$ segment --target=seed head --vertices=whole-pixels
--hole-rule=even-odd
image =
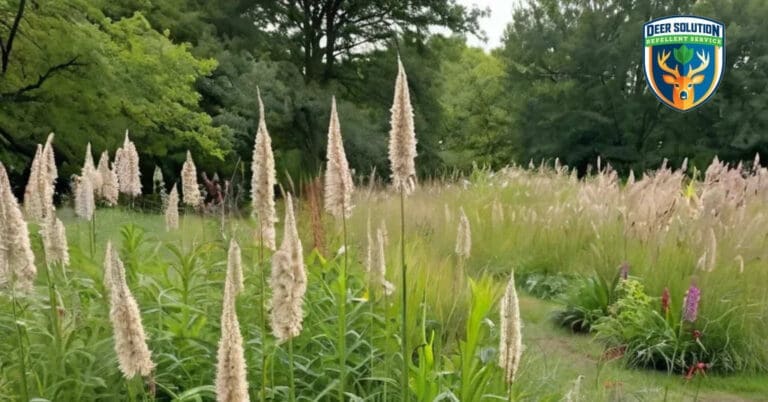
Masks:
[[[398,73],[396,81],[393,105],[391,109],[391,127],[389,135],[389,157],[391,166],[393,185],[396,190],[409,194],[414,190],[416,178],[415,166],[416,148],[416,140],[414,128],[413,114],[405,70],[398,56]]]
[[[274,250],[276,245],[275,236],[275,225],[277,221],[275,209],[274,190],[276,179],[274,160],[270,138],[265,121],[264,106],[259,92],[257,92],[260,116],[254,146],[252,165],[251,193],[252,197],[252,208],[259,221],[259,239],[268,248]]]
[[[272,301],[271,324],[275,336],[281,341],[288,340],[299,335],[302,329],[303,315],[303,298],[306,291],[307,281],[304,265],[302,245],[299,238],[290,193],[286,198],[286,212],[283,243],[277,253],[272,256],[272,270],[270,283],[272,290]]]
[[[166,227],[167,231],[175,230],[179,228],[179,213],[178,208],[179,200],[178,191],[175,183],[169,195],[165,212],[165,217]]]
[[[513,384],[519,366],[523,347],[522,344],[521,323],[518,298],[515,287],[514,274],[512,272],[501,304],[500,315],[500,358],[499,363],[505,374],[505,381],[509,384]]]
[[[110,318],[114,330],[115,348],[120,370],[127,380],[138,375],[145,377],[150,376],[155,366],[151,358],[151,353],[147,345],[146,336],[141,320],[139,308],[127,284],[124,266],[118,255],[117,251],[112,248],[111,242],[108,242],[105,263],[105,273],[110,272],[104,281],[110,281]]]
[[[8,176],[4,165],[0,162],[0,288],[9,283],[21,290],[31,290],[36,274],[36,268],[34,264],[34,254],[31,248],[27,227],[17,200],[12,192]]]
[[[327,142],[327,166],[325,176],[325,207],[334,217],[339,218],[343,215],[347,217],[351,214],[352,206],[351,196],[354,187],[347,160],[342,139],[335,98],[333,96]]]

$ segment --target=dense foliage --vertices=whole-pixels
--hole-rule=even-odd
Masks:
[[[173,180],[189,147],[203,171],[231,176],[243,165],[222,162],[226,159],[249,161],[256,122],[255,90],[261,88],[275,142],[280,174],[297,178],[317,175],[324,163],[325,129],[332,93],[337,97],[349,162],[357,174],[367,174],[374,167],[385,176],[386,123],[397,54],[401,56],[409,74],[419,139],[419,167],[421,175],[435,175],[454,169],[469,170],[474,162],[499,167],[511,162],[557,158],[583,172],[598,154],[611,161],[621,174],[659,166],[664,157],[679,165],[686,156],[701,167],[717,154],[724,160],[740,160],[768,150],[765,90],[768,80],[761,66],[768,55],[765,41],[768,4],[762,1],[633,1],[529,0],[515,9],[501,47],[489,53],[467,46],[464,35],[481,34],[479,20],[487,11],[459,5],[455,0],[383,1],[308,0],[303,2],[246,0],[234,1],[173,0],[159,3],[134,0],[4,0],[0,2],[0,41],[3,55],[0,88],[0,152],[17,182],[38,143],[51,131],[58,132],[57,151],[63,158],[65,177],[74,172],[86,142],[92,141],[95,153],[114,148],[127,128],[141,149],[145,186],[155,164]],[[654,17],[688,13],[715,18],[727,24],[725,76],[717,93],[709,103],[690,113],[678,113],[660,105],[646,87],[639,44],[642,24]],[[435,34],[437,26],[456,35]]]

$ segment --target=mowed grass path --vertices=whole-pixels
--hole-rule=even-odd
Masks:
[[[603,346],[588,335],[572,334],[554,324],[550,318],[558,304],[541,300],[521,292],[521,308],[525,349],[519,381],[529,382],[527,400],[558,400],[558,392],[570,388],[576,378],[582,375],[580,401],[691,401],[696,398],[700,401],[768,401],[768,375],[704,376],[687,382],[682,375],[669,376],[662,372],[625,369],[621,358],[605,362]],[[126,223],[142,227],[148,240],[181,244],[204,241],[221,241],[221,220],[213,217],[201,218],[197,215],[186,215],[181,230],[170,233],[166,232],[162,215],[115,209],[99,209],[96,216],[97,245],[94,259],[100,261],[107,240],[121,242],[120,230]],[[88,253],[88,223],[76,219],[71,209],[63,208],[57,213],[66,222],[69,241],[84,253]],[[226,231],[236,231],[241,241],[247,241],[252,225],[249,220],[229,220]],[[305,210],[299,221],[308,222]],[[491,320],[496,323],[498,317],[492,315]],[[71,270],[79,269],[74,265]]]

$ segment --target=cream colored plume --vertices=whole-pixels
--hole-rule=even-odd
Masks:
[[[65,227],[61,220],[56,217],[54,213],[50,213],[40,231],[44,249],[46,263],[50,265],[57,264],[64,266],[68,266],[70,262]]]
[[[178,192],[176,183],[174,184],[172,189],[169,194],[167,202],[165,213],[165,217],[166,227],[167,231],[175,230],[179,228],[179,213],[178,209],[179,199]]]
[[[44,164],[46,172],[46,176],[50,181],[52,186],[58,178],[58,173],[55,162],[55,157],[53,147],[54,133],[50,133],[46,141],[45,145],[43,149],[43,156]],[[52,197],[52,193],[49,195]]]
[[[334,217],[339,218],[343,216],[347,217],[351,214],[352,206],[351,195],[354,190],[354,186],[350,172],[343,144],[337,111],[335,97],[333,97],[332,102],[327,143],[327,165],[325,175],[325,209],[331,213]]]
[[[244,402],[249,401],[248,386],[246,375],[247,371],[243,348],[243,342],[236,310],[236,295],[242,288],[242,275],[240,263],[240,248],[233,239],[230,244],[221,318],[221,336],[218,348],[216,378],[215,382],[217,401],[222,402]]]
[[[303,249],[298,234],[291,196],[287,194],[285,202],[286,206],[286,211],[283,241],[279,250],[272,256],[272,269],[270,281],[272,292],[271,326],[274,334],[280,341],[286,341],[299,335],[302,329],[303,315],[303,300],[307,285],[307,280],[303,258]]]
[[[4,165],[0,162],[0,287],[5,287],[12,283],[15,288],[23,290],[31,290],[36,274],[36,268],[34,264],[34,255],[32,251],[27,226],[17,200],[12,192],[8,176]]]
[[[43,148],[41,167],[42,172],[40,182],[40,195],[43,208],[43,216],[47,216],[48,212],[52,213],[55,209],[53,201],[55,187],[55,183],[58,177],[58,173],[55,161],[53,146],[54,133],[50,133]]]
[[[187,151],[186,160],[183,165],[181,173],[182,182],[183,200],[184,204],[194,207],[196,207],[200,205],[202,201],[202,197],[198,186],[196,168],[190,152],[191,151]]]
[[[50,134],[44,147],[38,144],[35,156],[32,163],[24,197],[24,212],[27,219],[34,222],[41,223],[45,222],[47,217],[55,210],[53,203],[54,187],[57,176],[57,170],[55,164],[55,159],[52,146],[53,134]]]
[[[374,243],[372,234],[371,229],[371,215],[369,210],[367,219],[366,232],[367,239],[366,246],[366,254],[365,267],[366,271],[370,273],[373,267],[373,258],[375,251],[376,243]]]
[[[500,316],[500,342],[499,351],[500,355],[499,362],[500,367],[504,370],[504,375],[505,381],[509,384],[513,384],[519,366],[523,348],[522,344],[521,323],[518,298],[515,287],[514,272],[512,272],[504,295],[501,303]]]
[[[92,219],[95,209],[94,187],[91,181],[91,175],[86,174],[77,178],[76,177],[75,198],[75,214],[79,217],[89,221]]]
[[[100,173],[96,168],[92,154],[92,150],[90,142],[87,144],[84,162],[83,166],[81,170],[81,176],[85,176],[87,175],[90,179],[95,195],[99,197],[103,183],[102,182],[102,178]]]
[[[233,238],[230,242],[228,253],[228,272],[231,272],[232,276],[233,290],[237,293],[241,292],[244,288],[244,280],[242,268],[241,250],[239,244]]]
[[[386,280],[386,257],[385,250],[386,240],[385,233],[383,228],[379,228],[377,231],[377,239],[373,259],[373,266],[370,273],[372,276],[371,280],[374,285],[382,290],[385,295],[391,295],[395,289],[394,285]]]
[[[470,257],[471,249],[471,230],[469,221],[464,211],[463,206],[460,209],[459,223],[457,232],[457,236],[455,248],[455,253],[460,257],[465,259]]]
[[[270,137],[266,126],[264,108],[259,91],[257,92],[259,108],[259,120],[257,133],[255,138],[252,165],[252,176],[251,185],[252,207],[253,212],[259,221],[259,238],[263,245],[274,251],[276,245],[275,236],[275,223],[277,222],[274,198],[274,188],[276,180],[275,166]]]
[[[139,165],[139,156],[134,143],[130,140],[128,130],[126,130],[125,140],[122,148],[117,151],[115,159],[115,163],[118,177],[120,193],[123,193],[133,197],[141,195],[141,185]]]
[[[389,135],[389,157],[391,166],[393,185],[397,191],[402,191],[407,194],[413,191],[415,187],[416,174],[415,170],[416,144],[413,115],[406,74],[398,56],[398,73],[396,81],[393,105],[391,109],[391,127]]]
[[[35,156],[32,161],[30,172],[24,196],[24,214],[27,219],[34,222],[43,222],[45,213],[41,191],[46,182],[44,175],[45,170],[43,157],[43,149],[42,145],[38,144]]]
[[[102,179],[102,184],[100,190],[97,191],[98,195],[108,206],[117,206],[119,194],[119,184],[117,175],[114,170],[109,168],[109,156],[107,151],[103,151],[100,157],[97,169]]]
[[[118,255],[117,251],[113,249],[111,242],[108,242],[105,261],[105,274],[109,271],[110,293],[110,318],[114,331],[115,351],[118,359],[119,367],[125,378],[129,379],[138,375],[146,377],[152,373],[154,366],[151,357],[151,353],[147,345],[146,336],[141,320],[139,308],[126,282],[125,271],[123,264]]]

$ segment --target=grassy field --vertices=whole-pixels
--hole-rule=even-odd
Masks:
[[[511,394],[514,400],[648,401],[679,400],[723,401],[768,400],[768,350],[766,241],[763,188],[731,183],[728,169],[717,179],[691,180],[676,172],[664,170],[625,186],[607,171],[580,182],[562,171],[512,169],[494,173],[479,170],[465,180],[424,183],[406,202],[406,257],[409,269],[408,335],[414,348],[410,376],[412,394],[420,400],[508,400],[497,364],[498,303],[510,273],[516,272],[523,326],[523,360]],[[50,319],[49,279],[42,263],[34,293],[18,298],[22,312],[15,320],[8,301],[0,309],[0,400],[19,400],[19,338],[26,349],[26,370],[31,397],[55,401],[106,400],[142,400],[153,392],[157,400],[214,400],[214,381],[227,243],[238,238],[243,250],[245,290],[238,298],[237,309],[244,341],[251,400],[258,400],[264,383],[267,400],[286,400],[289,368],[286,346],[260,333],[260,274],[253,221],[242,216],[208,217],[186,214],[178,231],[166,232],[163,216],[122,208],[97,210],[93,253],[89,242],[90,223],[76,219],[70,209],[60,208],[59,215],[66,223],[72,261],[70,268],[52,267],[50,276],[60,303],[61,341],[57,340]],[[355,208],[349,224],[349,266],[346,351],[348,400],[399,400],[398,350],[399,302],[399,200],[383,189],[360,187],[355,195]],[[642,284],[655,307],[665,287],[670,291],[672,317],[683,308],[683,296],[693,280],[703,292],[697,322],[680,324],[680,338],[690,329],[701,330],[702,352],[689,355],[712,364],[707,373],[685,380],[685,367],[657,370],[632,365],[629,355],[611,354],[611,340],[563,328],[553,317],[568,305],[564,298],[583,277],[613,278],[624,261],[630,265],[628,277]],[[328,216],[313,224],[313,208],[300,196],[298,217],[309,279],[303,332],[294,342],[297,400],[335,400],[339,370],[336,332],[341,226]],[[124,380],[117,368],[102,276],[102,262],[107,239],[115,244],[127,266],[128,282],[138,302],[156,366],[155,375],[145,383]],[[368,221],[373,228],[386,227],[387,278],[397,288],[391,296],[369,291],[365,269]],[[453,253],[460,206],[466,211],[472,230],[472,256],[463,260]],[[42,261],[38,235],[32,234],[38,261]],[[608,319],[622,314],[608,305]],[[318,238],[324,239],[322,250],[312,249]],[[18,337],[15,322],[21,322],[22,335]],[[579,392],[573,392],[575,382],[581,376]],[[477,377],[480,385],[465,385]],[[762,178],[759,173],[739,175]]]

